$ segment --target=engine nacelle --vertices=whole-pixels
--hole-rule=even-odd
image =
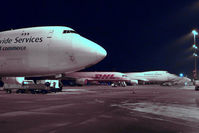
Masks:
[[[160,85],[165,86],[170,86],[175,85],[170,82],[165,82]]]
[[[130,84],[133,85],[138,85],[138,80],[130,80]]]
[[[88,80],[84,78],[81,78],[76,80],[76,84],[81,85],[87,85]]]

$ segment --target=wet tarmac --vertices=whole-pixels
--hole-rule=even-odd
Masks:
[[[7,94],[4,92],[0,91],[0,133],[198,133],[199,129],[199,91],[194,91],[194,87],[165,87],[153,85],[145,85],[147,86],[123,87],[93,86],[85,87],[68,87],[64,88],[63,92],[47,94],[48,95],[36,94]]]

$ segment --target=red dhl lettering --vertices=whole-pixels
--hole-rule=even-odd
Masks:
[[[95,78],[98,79],[100,79],[102,75],[103,74],[95,74]]]
[[[95,74],[95,78],[98,79],[115,79],[114,74]]]

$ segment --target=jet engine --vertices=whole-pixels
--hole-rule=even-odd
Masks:
[[[81,79],[77,79],[76,82],[77,85],[87,85],[88,80],[84,78],[79,78]]]
[[[130,80],[130,84],[133,85],[138,85],[138,80]]]

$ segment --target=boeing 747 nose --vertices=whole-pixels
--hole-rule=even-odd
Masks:
[[[95,64],[99,62],[105,58],[107,54],[106,50],[97,44],[81,36],[76,36],[74,37],[73,38],[73,47],[75,55],[75,57],[78,63],[82,66],[87,67]]]
[[[96,55],[96,60],[100,61],[106,57],[107,53],[105,49],[97,44],[93,42],[93,44],[92,44],[94,51],[95,49]]]

